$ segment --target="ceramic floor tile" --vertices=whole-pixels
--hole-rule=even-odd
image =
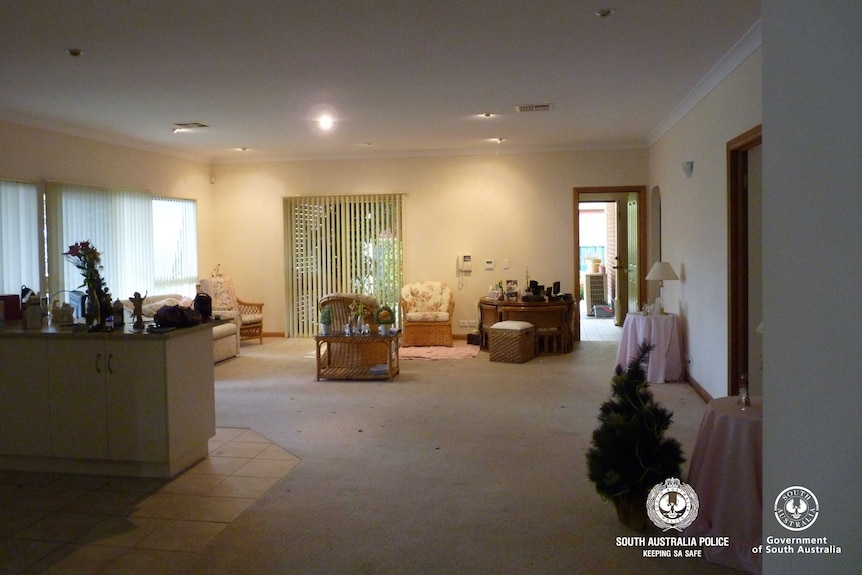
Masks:
[[[114,561],[126,551],[122,548],[93,545],[65,545],[35,565],[30,572],[45,575],[98,575],[104,567]]]
[[[8,507],[15,510],[44,510],[49,511],[59,509],[88,493],[83,489],[56,487],[50,486],[41,487],[28,493],[16,501],[9,502]]]
[[[79,513],[54,512],[16,533],[15,537],[21,539],[27,539],[47,541],[69,542],[104,519],[102,516]]]
[[[9,512],[0,506],[0,538],[5,537],[10,537],[25,528],[46,516],[48,512],[41,510],[20,510],[13,512]]]
[[[234,473],[249,462],[252,458],[218,457],[211,456],[186,471],[186,474],[203,474],[228,476]]]
[[[199,521],[180,521],[172,520],[167,522],[136,545],[140,549],[154,549],[174,551],[198,552],[211,542],[226,527],[227,523]]]
[[[225,475],[187,474],[180,475],[157,492],[164,493],[195,495],[204,495],[210,491],[225,479]]]
[[[257,455],[255,459],[269,459],[292,460],[298,461],[299,458],[280,447],[274,444],[270,444],[264,451]]]
[[[282,478],[294,468],[298,464],[298,460],[253,459],[234,473],[235,476],[267,477],[274,478]]]
[[[220,427],[216,429],[215,434],[212,439],[218,441],[224,442],[233,440],[238,436],[247,431],[247,428],[226,428]]]
[[[232,441],[247,442],[251,442],[264,443],[271,444],[272,442],[252,430],[247,429],[233,439]]]
[[[167,522],[168,520],[143,517],[109,517],[86,531],[75,539],[73,543],[84,544],[93,544],[129,548],[135,545]]]
[[[231,441],[222,445],[215,450],[211,452],[210,456],[217,457],[233,457],[252,458],[256,456],[266,449],[269,444],[260,442]]]
[[[121,513],[146,495],[139,492],[99,490],[94,490],[88,492],[81,497],[70,503],[62,508],[63,511],[98,514],[103,515],[115,515]]]
[[[206,494],[209,496],[220,497],[259,498],[271,487],[280,480],[280,478],[231,476],[225,479]]]
[[[177,575],[186,572],[185,566],[189,565],[196,555],[196,553],[145,549],[129,549],[117,559],[103,568],[98,575]]]
[[[0,574],[14,574],[23,573],[27,567],[35,564],[61,547],[61,543],[56,542],[38,541],[15,539],[0,540]]]
[[[183,509],[179,519],[195,521],[207,521],[227,523],[234,520],[244,511],[256,501],[252,498],[212,497],[196,497],[189,505]]]
[[[148,493],[153,492],[162,487],[168,481],[164,479],[140,477],[114,477],[104,488],[110,490],[137,492],[140,493]]]

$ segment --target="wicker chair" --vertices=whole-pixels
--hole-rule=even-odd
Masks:
[[[364,319],[372,333],[376,333],[378,327],[375,321],[375,316],[378,306],[377,300],[370,296],[360,294],[344,293],[332,293],[323,296],[318,302],[318,311],[329,306],[332,316],[332,329],[336,332],[340,332],[351,320],[353,313],[350,306],[356,302],[360,302],[365,306]],[[332,342],[328,347],[327,351],[329,364],[347,368],[386,363],[387,357],[385,350],[376,346],[353,346]]]
[[[250,302],[239,299],[236,295],[231,278],[226,276],[219,276],[211,278],[200,279],[200,291],[208,294],[212,299],[213,314],[216,315],[220,311],[238,312],[241,318],[240,333],[240,340],[257,339],[262,345],[263,331],[263,303]]]
[[[445,283],[429,281],[404,285],[401,291],[401,304],[404,315],[402,346],[453,346],[452,321],[455,303],[451,290]]]

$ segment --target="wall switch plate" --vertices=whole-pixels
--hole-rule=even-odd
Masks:
[[[490,259],[486,260],[485,261],[485,270],[493,270],[494,268],[494,260]]]
[[[506,270],[509,269],[510,265],[510,263],[509,259],[504,259],[502,262],[502,269]]]

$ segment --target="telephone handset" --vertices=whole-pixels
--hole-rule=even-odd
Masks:
[[[472,272],[472,255],[459,255],[458,258],[458,272]]]

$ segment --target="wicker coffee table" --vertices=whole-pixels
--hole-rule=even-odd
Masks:
[[[316,380],[325,379],[359,380],[382,379],[392,381],[400,371],[398,350],[400,341],[400,333],[391,333],[387,335],[370,334],[366,335],[315,335],[316,349]]]

